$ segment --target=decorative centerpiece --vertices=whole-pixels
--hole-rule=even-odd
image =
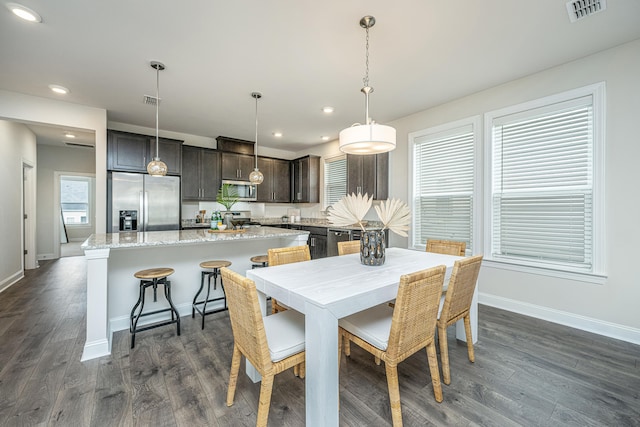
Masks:
[[[339,227],[349,227],[357,224],[362,229],[362,236],[360,242],[360,257],[362,264],[376,266],[384,264],[385,260],[385,230],[387,229],[406,238],[410,220],[410,211],[407,204],[398,199],[387,200],[380,203],[375,209],[378,216],[383,225],[381,229],[366,229],[367,221],[362,220],[372,206],[373,197],[366,195],[352,193],[351,195],[346,195],[329,209],[328,218],[329,223]]]
[[[226,212],[223,216],[226,228],[231,229],[233,226],[231,220],[233,216],[230,210],[239,200],[237,189],[233,186],[229,184],[223,184],[218,191],[216,199],[217,203],[225,207]]]

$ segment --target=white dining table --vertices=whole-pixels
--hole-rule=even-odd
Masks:
[[[338,325],[338,319],[396,298],[400,275],[444,264],[447,268],[445,285],[448,281],[454,262],[462,257],[398,248],[387,248],[385,264],[378,266],[366,266],[360,263],[359,254],[332,257],[247,271],[247,277],[253,280],[262,298],[261,305],[266,316],[266,297],[270,296],[305,315],[306,382],[305,387],[306,425],[328,427],[339,425]],[[471,321],[474,340],[477,341],[477,288],[471,310]],[[463,325],[458,324],[456,334],[458,339],[466,340]]]

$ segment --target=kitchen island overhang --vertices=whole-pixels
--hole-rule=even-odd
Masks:
[[[142,232],[105,233],[92,235],[82,245],[87,262],[87,318],[85,346],[81,360],[84,361],[111,354],[112,332],[128,329],[130,312],[139,294],[139,281],[132,276],[136,271],[148,268],[161,267],[173,268],[176,272],[168,278],[172,281],[171,297],[181,316],[191,315],[193,298],[200,286],[200,262],[217,259],[232,261],[231,269],[244,275],[252,266],[250,258],[255,255],[266,254],[268,248],[303,245],[307,244],[309,231],[291,230],[272,227],[247,228],[241,232],[211,233],[207,230],[193,230]],[[157,305],[162,306],[167,303],[159,291]],[[214,292],[212,283],[212,296],[223,294],[219,286]],[[149,323],[161,319],[150,316]],[[149,309],[155,307],[150,304]]]

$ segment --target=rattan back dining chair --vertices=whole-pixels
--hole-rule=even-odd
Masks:
[[[441,240],[433,239],[428,239],[426,243],[426,251],[436,253],[451,255],[461,256],[465,256],[466,246],[466,242],[460,241]]]
[[[438,337],[444,384],[450,384],[450,369],[448,353],[447,327],[454,324],[459,320],[463,318],[467,345],[469,361],[474,363],[475,359],[470,321],[470,309],[482,261],[484,255],[476,255],[455,262],[446,292],[441,302],[441,309],[437,323]]]
[[[310,252],[308,244],[300,246],[276,248],[268,249],[267,254],[269,267],[298,262],[307,261],[311,260]],[[272,314],[287,310],[287,307],[280,304],[273,297],[271,300]]]
[[[401,276],[395,306],[391,307],[387,304],[382,304],[346,317],[339,320],[340,349],[343,341],[352,342],[384,361],[387,379],[393,426],[402,426],[402,420],[397,365],[401,362],[421,349],[426,348],[435,399],[438,403],[443,400],[436,349],[434,341],[439,302],[442,291],[446,267],[443,265]]]
[[[305,357],[304,324],[304,314],[291,310],[262,318],[257,291],[253,281],[227,268],[222,268],[221,272],[225,285],[225,290],[234,340],[233,352],[226,404],[230,407],[233,403],[242,355],[246,358],[262,376],[256,426],[266,426],[269,412],[273,384],[275,375],[288,369],[304,363]]]
[[[338,256],[357,253],[361,252],[360,251],[360,240],[353,240],[351,241],[342,241],[337,243],[338,251]]]

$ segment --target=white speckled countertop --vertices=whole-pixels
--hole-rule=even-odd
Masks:
[[[274,227],[256,227],[247,229],[242,233],[209,233],[207,229],[143,232],[129,232],[94,234],[89,237],[81,246],[83,250],[103,249],[134,248],[156,246],[175,246],[213,242],[223,242],[284,237],[310,233],[308,231],[283,229]]]

